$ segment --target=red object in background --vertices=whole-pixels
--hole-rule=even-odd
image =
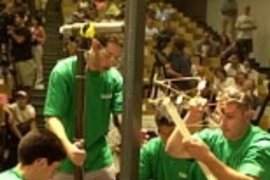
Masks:
[[[4,105],[8,103],[8,98],[7,94],[1,93],[0,94],[0,105]]]

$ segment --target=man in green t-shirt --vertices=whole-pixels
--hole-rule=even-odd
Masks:
[[[74,130],[75,132],[76,94],[76,79],[75,81],[76,72],[77,56],[70,57],[59,62],[52,71],[50,76],[44,110],[44,114],[46,118],[47,128],[56,134],[61,140],[66,150],[68,157],[62,164],[58,173],[53,180],[60,180],[73,179],[74,164],[83,168],[85,173],[85,180],[99,179],[110,180],[115,180],[115,172],[113,164],[113,157],[109,146],[105,137],[108,131],[111,112],[121,120],[122,104],[123,95],[122,92],[122,77],[118,70],[112,67],[116,64],[116,60],[122,53],[122,42],[119,36],[113,34],[105,35],[103,34],[92,40],[91,47],[86,56],[86,83],[85,81],[86,93],[84,98],[85,104],[84,135],[84,139],[74,142],[75,138]]]
[[[18,157],[19,161],[16,167],[13,168],[0,173],[0,179],[3,180],[47,180],[52,178],[54,173],[59,167],[61,162],[66,156],[64,148],[61,142],[57,136],[51,132],[47,130],[32,131],[25,135],[21,140],[19,144],[18,151]]]
[[[249,96],[235,87],[230,87],[224,90],[219,97],[218,109],[220,110],[220,129],[214,130],[207,129],[195,134],[193,138],[189,139],[182,138],[181,133],[174,131],[167,144],[168,153],[179,158],[193,158],[202,162],[206,165],[215,177],[219,180],[268,180],[270,176],[269,166],[270,168],[270,135],[259,128],[255,127],[250,124],[251,113],[250,100]],[[203,109],[201,106],[191,108],[191,109],[185,123],[189,123],[198,119],[196,118],[201,117]],[[196,173],[197,175],[193,180],[200,180],[205,179],[204,175],[201,173]],[[193,170],[197,172],[202,170],[194,168],[196,169]]]
[[[174,158],[167,154],[165,150],[165,145],[168,138],[174,130],[175,126],[173,122],[165,117],[157,114],[156,119],[156,123],[159,136],[152,139],[148,142],[141,148],[140,157],[140,180],[192,180],[191,169],[195,164],[194,160],[190,160],[184,159]]]

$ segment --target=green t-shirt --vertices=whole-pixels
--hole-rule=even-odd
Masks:
[[[269,180],[270,176],[270,135],[266,132],[257,127],[250,126],[248,130],[244,136],[240,139],[236,141],[230,141],[225,138],[220,130],[211,130],[207,129],[202,131],[197,134],[209,147],[214,154],[219,159],[228,166],[235,170],[244,174],[252,176],[257,178],[261,180]],[[201,170],[201,174],[196,172],[197,176],[194,180],[201,180],[206,179]]]
[[[1,173],[0,174],[0,180],[24,180],[23,176],[19,171],[14,168],[12,169],[10,169],[5,171]]]
[[[165,148],[164,144],[160,138],[159,137],[151,140],[146,144],[142,147],[140,154],[140,180],[193,180],[191,177],[190,171],[190,167],[195,163],[194,160],[180,159],[174,158],[170,156],[165,152]]]
[[[111,150],[105,138],[109,126],[110,116],[111,113],[118,114],[122,112],[122,103],[123,97],[122,88],[123,80],[121,75],[114,67],[105,72],[90,71],[89,69],[86,74],[86,95],[85,99],[86,105],[84,125],[84,130],[85,148],[87,152],[86,161],[84,165],[85,171],[87,172],[103,168],[112,164],[113,160]],[[61,61],[55,66],[50,75],[44,111],[44,116],[54,116],[60,118],[65,128],[68,137],[70,141],[74,141],[76,102],[76,82],[75,78],[76,70],[77,58],[74,56]],[[73,172],[73,165],[71,161],[67,159],[61,165],[60,171],[65,172]]]

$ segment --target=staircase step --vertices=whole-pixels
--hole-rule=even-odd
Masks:
[[[43,113],[43,108],[45,107],[41,106],[35,106],[37,116],[38,115],[42,115]]]
[[[37,98],[33,98],[33,100],[31,100],[31,103],[36,107],[43,107],[45,102],[45,95],[44,97],[39,99]]]

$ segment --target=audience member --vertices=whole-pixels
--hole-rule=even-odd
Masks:
[[[185,44],[185,40],[180,38],[176,38],[171,41],[173,41],[173,45],[172,50],[168,56],[168,62],[166,65],[166,70],[168,77],[173,78],[175,78],[188,77],[192,75],[191,65],[192,67],[192,65],[190,57],[184,50]],[[190,82],[186,81],[180,81],[172,83],[176,86],[176,87],[183,90],[184,89],[189,89],[190,87]]]
[[[240,63],[240,58],[239,54],[235,53],[233,55],[232,53],[229,59],[229,61],[224,67],[225,71],[226,71],[228,76],[233,77],[235,77],[238,72],[244,72],[245,74],[245,69],[243,65],[243,64]]]
[[[208,31],[204,32],[204,34],[203,38],[196,43],[196,47],[195,48],[196,54],[198,54],[202,56],[203,57],[207,57],[215,55],[215,46],[211,39],[211,35]]]
[[[43,46],[46,40],[46,34],[44,29],[42,25],[42,17],[34,17],[32,20],[32,26],[30,30],[31,30],[32,38],[32,49],[33,57],[37,66],[36,82],[36,87],[38,87],[38,85],[43,85],[43,68],[42,64],[43,56]]]
[[[238,12],[237,1],[235,0],[223,0],[221,8],[222,20],[222,33],[228,35],[232,41],[235,40],[235,24],[237,17],[237,10]]]
[[[249,6],[245,6],[244,9],[244,14],[240,15],[237,19],[235,27],[236,27],[237,33],[237,41],[239,42],[241,54],[242,53],[244,54],[246,58],[250,57],[250,53],[252,53],[253,49],[253,39],[252,32],[257,29],[257,27],[253,18],[250,13],[251,9],[251,7]]]
[[[214,91],[218,92],[221,91],[222,91],[227,88],[231,86],[235,86],[235,81],[232,77],[228,77],[227,74],[227,72],[222,68],[218,68],[214,70],[214,81],[213,85]]]

